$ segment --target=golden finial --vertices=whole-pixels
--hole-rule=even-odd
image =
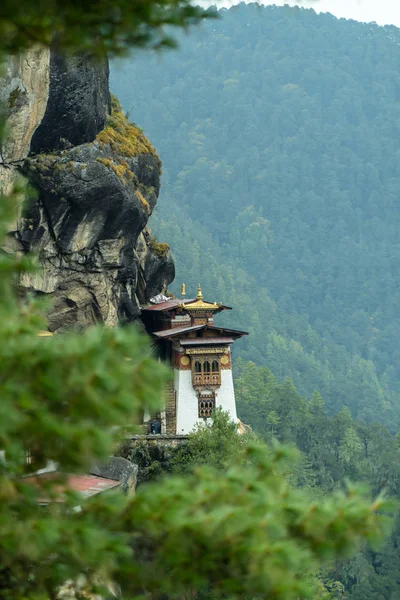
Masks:
[[[185,283],[182,283],[181,288],[181,295],[183,298],[186,294],[186,288]]]
[[[198,300],[202,300],[203,298],[201,287],[199,282],[197,291],[197,295],[196,299]]]

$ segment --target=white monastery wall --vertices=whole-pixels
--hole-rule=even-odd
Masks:
[[[222,407],[222,409],[230,414],[233,421],[236,422],[237,418],[235,396],[233,381],[232,370],[230,369],[222,369],[221,372],[221,387],[217,389],[216,402],[216,407]]]
[[[182,370],[174,369],[174,379],[176,394],[176,408],[177,416],[176,433],[179,435],[191,433],[196,424],[204,424],[204,419],[198,417],[198,397],[195,390],[192,385],[192,374],[190,370]],[[221,370],[221,385],[216,391],[216,407],[220,407],[231,415],[232,420],[236,423],[237,419],[232,373],[231,369]]]
[[[195,424],[203,420],[198,418],[198,400],[197,395],[192,385],[192,374],[190,370],[175,370],[175,380],[177,421],[176,428],[177,434],[186,434],[193,430]]]

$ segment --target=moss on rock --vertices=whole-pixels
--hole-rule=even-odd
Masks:
[[[170,251],[170,247],[169,244],[165,243],[160,243],[156,238],[152,237],[151,236],[149,245],[152,252],[157,256],[161,258],[167,256]]]
[[[150,214],[151,211],[150,206],[148,202],[139,189],[138,188],[135,192],[136,199],[137,198],[140,202],[141,204],[145,209],[148,214]]]
[[[106,127],[98,134],[96,139],[101,146],[109,145],[115,154],[131,158],[140,154],[150,154],[154,156],[159,160],[157,153],[152,145],[137,126],[129,122],[125,116],[118,100],[112,95],[112,109],[111,116],[108,117]]]
[[[18,87],[17,87],[13,90],[12,90],[9,96],[8,101],[8,106],[10,109],[14,108],[21,93],[22,92],[20,88]]]
[[[137,182],[137,177],[129,167],[129,164],[124,160],[120,158],[114,159],[99,157],[98,156],[97,161],[113,171],[118,177],[128,183],[131,182]]]

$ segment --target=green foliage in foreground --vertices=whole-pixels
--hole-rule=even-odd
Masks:
[[[56,38],[58,47],[63,50],[72,51],[86,51],[98,55],[107,54],[119,54],[133,47],[149,46],[156,48],[174,45],[172,34],[165,31],[166,26],[187,26],[195,23],[211,13],[193,5],[187,0],[103,0],[94,4],[91,0],[83,0],[79,2],[60,2],[56,0],[47,0],[40,2],[33,2],[29,0],[19,0],[17,4],[11,0],[3,0],[0,9],[0,51],[10,52],[19,51],[36,43],[48,45]]]
[[[68,497],[64,508],[54,508],[45,513],[37,504],[37,498],[57,495],[54,483],[41,489],[28,485],[22,476],[29,470],[43,468],[51,459],[59,465],[61,484],[66,473],[84,471],[96,459],[106,459],[127,424],[133,424],[144,409],[157,410],[167,370],[151,358],[148,341],[131,328],[118,329],[94,328],[83,336],[69,335],[44,339],[37,337],[38,331],[46,326],[40,312],[41,305],[36,301],[19,302],[13,290],[16,274],[34,268],[26,258],[19,260],[2,253],[0,257],[0,448],[6,451],[6,460],[0,462],[0,574],[3,589],[11,588],[9,598],[36,597],[37,593],[53,590],[66,579],[88,571],[108,571],[123,548],[123,535],[119,540],[89,514],[66,514],[81,501],[74,497]],[[10,199],[1,198],[0,208],[1,240],[5,235],[7,223],[21,198],[16,194]],[[109,513],[117,516],[121,506],[110,502]],[[25,464],[25,455],[29,451],[33,459],[33,467]]]
[[[159,480],[162,475],[167,474],[184,475],[192,472],[194,468],[206,465],[222,471],[232,464],[245,464],[244,451],[248,442],[256,438],[252,435],[237,436],[237,425],[230,420],[229,414],[217,408],[214,414],[212,424],[206,423],[197,426],[190,434],[187,442],[176,447],[163,447],[157,444],[144,441],[132,443],[130,439],[121,444],[115,453],[129,460],[138,466],[138,483]]]
[[[377,531],[375,511],[381,509],[381,500],[368,507],[353,489],[319,502],[312,502],[300,491],[290,487],[284,475],[287,469],[286,460],[290,455],[289,451],[279,446],[271,451],[249,444],[245,456],[246,466],[230,466],[221,473],[210,467],[198,468],[185,479],[168,478],[161,484],[149,484],[139,492],[131,518],[134,531],[140,534],[150,550],[151,560],[146,564],[141,563],[134,575],[147,586],[151,577],[153,582],[152,589],[179,596],[190,586],[197,590],[209,585],[216,596],[283,598],[313,598],[315,593],[310,577],[321,561],[354,551],[361,536],[374,540]]]
[[[254,436],[249,435],[237,435],[237,424],[230,420],[229,414],[217,409],[214,414],[213,423],[208,425],[198,425],[196,429],[190,434],[188,443],[180,445],[173,453],[170,462],[170,467],[172,471],[180,474],[190,472],[194,467],[198,467],[205,464],[218,470],[223,470],[232,464],[245,464],[243,451]]]
[[[242,364],[237,386],[240,414],[247,417],[254,428],[272,447],[276,446],[276,440],[284,438],[292,444],[296,442],[302,450],[296,461],[286,461],[282,473],[295,487],[309,490],[308,495],[314,499],[321,498],[333,489],[343,489],[346,475],[355,475],[375,489],[380,486],[388,470],[382,466],[389,456],[388,450],[391,446],[391,459],[394,463],[399,460],[396,451],[396,439],[381,427],[362,427],[361,438],[356,438],[362,425],[352,421],[348,411],[331,418],[325,414],[321,397],[315,394],[310,402],[299,396],[290,380],[281,385],[268,370],[250,364]],[[195,474],[200,465],[212,466],[222,478],[233,463],[243,469],[247,465],[252,465],[253,459],[246,450],[249,442],[254,443],[255,433],[238,436],[226,412],[216,411],[212,423],[199,428],[190,434],[188,442],[174,449],[170,449],[161,453],[151,444],[142,443],[134,448],[130,456],[134,462],[139,463],[142,479],[158,480],[162,472],[188,473]],[[398,527],[378,550],[363,544],[362,551],[349,560],[328,562],[318,573],[317,588],[315,598],[359,600],[392,600],[398,597],[396,550],[399,536]],[[366,443],[367,460],[362,460],[358,452],[347,453],[346,444],[350,438],[358,440],[358,447]],[[213,599],[213,593],[206,587],[197,597]],[[290,423],[296,421],[299,434],[297,438],[294,430],[290,435]],[[347,431],[349,427],[354,429],[351,437]],[[395,494],[393,486],[386,486]],[[264,448],[267,453],[272,451]]]

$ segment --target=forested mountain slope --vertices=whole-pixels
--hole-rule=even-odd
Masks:
[[[314,499],[343,487],[346,480],[364,482],[375,495],[383,492],[393,498],[400,498],[400,453],[399,434],[392,436],[385,427],[375,423],[367,425],[353,420],[347,407],[331,417],[326,414],[323,398],[316,392],[309,400],[302,398],[289,380],[279,383],[267,367],[260,367],[251,362],[245,363],[239,359],[236,366],[236,395],[239,413],[260,437],[270,443],[273,437],[287,444],[294,444],[301,453],[301,459],[290,476],[296,486],[307,489]],[[354,559],[333,563],[321,576],[332,592],[331,597],[339,600],[397,600],[400,596],[399,560],[400,530],[400,520],[398,515],[391,536],[379,547],[364,546]],[[340,582],[337,586],[332,582]]]
[[[220,11],[221,19],[205,22],[201,30],[182,37],[180,51],[159,56],[138,55],[112,67],[112,88],[134,120],[141,125],[153,141],[163,160],[164,176],[156,233],[170,241],[177,263],[177,283],[184,279],[190,290],[200,279],[208,296],[235,306],[229,322],[249,330],[250,334],[239,350],[240,356],[268,366],[279,379],[291,375],[301,393],[310,395],[315,388],[323,395],[331,412],[347,405],[357,418],[397,423],[400,406],[400,349],[397,342],[400,329],[398,310],[400,295],[400,212],[398,208],[400,188],[400,31],[394,27],[382,27],[341,20],[309,10],[242,5]]]

